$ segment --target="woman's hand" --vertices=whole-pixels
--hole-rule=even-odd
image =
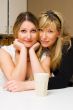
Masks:
[[[30,90],[35,89],[35,83],[32,79],[32,81],[23,81],[11,80],[12,81],[8,81],[4,86],[4,89],[8,90],[6,91],[15,92],[19,92],[17,91],[21,92],[19,91]]]
[[[21,51],[23,48],[26,52],[27,48],[24,46],[25,45],[18,40],[20,39],[15,39],[13,45],[14,43],[14,48],[15,46],[16,50]]]
[[[8,81],[4,86],[4,90],[5,88],[6,90],[11,92],[24,91],[24,81],[10,80],[12,81]]]
[[[29,51],[35,51],[39,49],[40,45],[40,43],[38,42],[36,43],[31,47]]]

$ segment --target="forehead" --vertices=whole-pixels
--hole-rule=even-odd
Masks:
[[[51,22],[53,21],[49,22],[46,26],[46,28],[49,28],[53,30],[57,30],[57,28],[55,22]]]
[[[43,25],[42,24],[40,25],[40,28],[42,28],[42,29],[48,29],[49,28],[53,30],[57,30],[57,26],[56,23],[54,21],[48,20],[44,22]],[[42,22],[41,23],[42,23]]]
[[[20,28],[36,28],[36,26],[34,25],[35,24],[30,21],[25,21],[21,24]]]

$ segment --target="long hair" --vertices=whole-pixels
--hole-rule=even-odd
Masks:
[[[58,37],[56,41],[53,45],[50,50],[51,65],[51,69],[54,70],[55,69],[60,65],[62,57],[62,51],[63,45],[65,45],[69,44],[70,46],[71,43],[70,36],[68,32],[66,32],[66,30],[64,26],[64,21],[61,14],[60,13],[53,10],[48,10],[50,11],[47,11],[43,13],[41,13],[41,16],[39,18],[39,28],[42,29],[43,29],[51,25],[51,23],[54,27],[54,23],[58,32],[59,30],[60,35]],[[40,54],[42,52],[42,48],[41,50]]]

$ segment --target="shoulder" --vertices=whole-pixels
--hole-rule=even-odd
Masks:
[[[13,45],[12,44],[10,45],[6,46],[8,45],[2,46],[1,45],[0,52],[0,59],[3,59],[11,57],[12,59],[15,55],[15,49]]]
[[[10,53],[8,51],[10,48],[10,46],[1,46],[0,51],[0,55],[3,54],[4,56],[4,53]]]
[[[13,45],[13,44],[6,46],[2,46],[1,49],[11,55],[15,54],[15,49]]]
[[[2,46],[0,49],[0,59],[9,58],[9,57],[14,58],[15,56],[15,49],[12,44],[8,46]]]
[[[6,46],[7,45],[0,47],[5,50],[7,50],[5,51],[11,50],[15,47],[12,46],[14,45],[13,44]]]
[[[0,48],[0,61],[7,57],[8,55],[9,57],[8,51],[7,53],[4,49]]]

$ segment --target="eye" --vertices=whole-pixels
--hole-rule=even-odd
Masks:
[[[53,31],[54,30],[49,30],[46,32],[48,32],[52,33]]]
[[[43,30],[44,29],[39,29],[39,32],[42,32]]]
[[[26,33],[28,31],[24,30],[21,30],[22,33]]]
[[[35,29],[31,30],[32,33],[36,33],[37,31],[38,30]]]

